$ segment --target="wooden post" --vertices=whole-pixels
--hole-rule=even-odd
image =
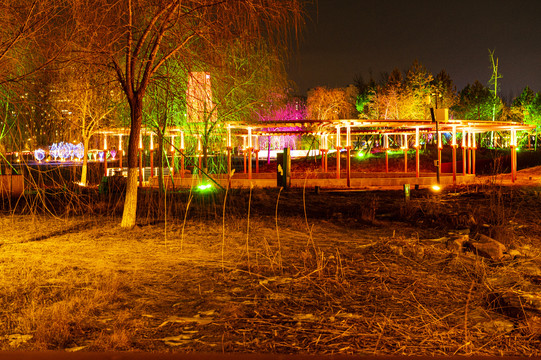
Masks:
[[[104,136],[103,150],[104,156],[104,176],[107,176],[107,136],[105,133]]]
[[[180,136],[180,148],[179,150],[181,162],[181,178],[184,178],[185,166],[185,156],[184,152],[185,148],[184,133],[185,132],[181,131]]]
[[[340,126],[336,126],[336,143],[335,147],[336,149],[336,178],[340,180],[341,163],[340,165],[341,159],[340,153],[341,147],[341,143]]]
[[[467,151],[467,157],[468,161],[467,166],[467,173],[470,174],[471,174],[471,150],[468,146]]]
[[[153,133],[151,133],[150,136],[150,177],[151,179],[154,175],[154,165],[153,158],[154,148]]]
[[[255,156],[256,168],[256,173],[259,173],[259,158],[258,154],[260,150],[258,149],[254,149]]]
[[[341,148],[339,147],[337,148],[336,149],[336,178],[339,179],[340,179],[341,164],[339,163],[341,162],[340,151]]]
[[[402,147],[404,152],[404,171],[406,174],[408,170],[407,163],[407,157],[408,147],[407,134],[403,134],[404,138],[404,142]]]
[[[476,148],[472,148],[472,174],[475,175],[475,152]]]
[[[248,165],[248,179],[252,180],[252,149],[251,147],[247,149],[248,151],[248,160],[249,158]]]
[[[231,176],[232,168],[232,164],[231,160],[232,156],[232,149],[231,147],[227,147],[227,168],[228,176]]]
[[[154,175],[154,168],[153,155],[154,151],[152,148],[150,151],[150,177],[151,179]]]
[[[408,150],[406,147],[404,150],[404,171],[406,174],[408,170],[407,163],[407,154]]]
[[[175,172],[175,162],[176,158],[175,155],[175,151],[173,148],[171,151],[171,158],[172,158],[171,162],[171,166],[170,170],[171,176],[174,176]]]
[[[386,173],[390,172],[389,171],[388,162],[388,156],[389,144],[388,135],[386,134],[384,134],[384,144],[383,149],[385,152],[385,163]]]
[[[453,177],[453,185],[456,185],[456,153],[457,145],[455,144],[453,145],[452,146],[452,159]]]
[[[462,147],[462,155],[463,171],[463,175],[466,175],[467,173],[466,168],[467,170],[467,165],[466,148],[464,147]]]
[[[180,153],[181,157],[180,156],[181,162],[181,178],[184,178],[185,168],[185,162],[184,149],[180,149]]]
[[[139,135],[140,135],[139,138],[139,186],[142,186],[143,184],[143,158],[142,160],[143,152],[142,132],[142,130]]]
[[[171,160],[170,173],[171,177],[173,177],[175,173],[175,149],[174,145],[175,141],[174,142],[175,136],[171,136],[171,145],[170,149],[171,155]]]
[[[419,146],[417,146],[416,149],[416,178],[419,178],[420,176],[420,161]]]
[[[351,185],[351,167],[350,148],[352,147],[348,146],[347,147],[347,158],[346,165],[347,183],[347,187],[350,187]]]
[[[253,148],[255,161],[256,167],[256,173],[259,173],[259,158],[258,154],[260,150],[259,145],[259,137],[258,135],[254,135],[253,138]]]
[[[104,176],[107,176],[107,168],[108,170],[107,165],[108,165],[107,162],[107,149],[105,149],[103,150],[104,154]]]
[[[467,166],[466,139],[466,133],[464,129],[462,132],[462,154],[463,172],[464,177],[467,173],[466,168],[467,170]]]
[[[119,144],[118,148],[119,160],[119,167],[121,170],[122,172],[123,164],[123,158],[122,141],[122,135],[119,135]]]
[[[241,150],[243,151],[244,167],[243,171],[246,175],[247,171],[247,164],[246,153],[246,149]]]
[[[420,152],[419,129],[420,128],[416,127],[415,140],[415,144],[414,146],[416,150],[416,178],[419,178],[420,174]]]

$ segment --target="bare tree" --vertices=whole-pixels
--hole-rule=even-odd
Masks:
[[[265,0],[166,0],[160,1],[130,0],[110,4],[107,0],[96,1],[89,5],[79,0],[72,0],[77,8],[75,12],[80,23],[86,22],[86,31],[80,34],[89,38],[89,43],[96,47],[94,50],[102,54],[106,60],[105,64],[113,68],[120,83],[130,107],[130,136],[128,150],[128,175],[126,196],[121,227],[130,228],[135,225],[137,202],[137,152],[138,140],[141,128],[144,101],[149,85],[154,79],[159,69],[170,60],[193,63],[198,49],[212,50],[220,44],[242,36],[271,38],[277,33],[297,24],[301,14],[302,0],[269,1]]]
[[[347,88],[338,88],[330,89],[323,87],[319,87],[312,90],[308,93],[307,104],[309,118],[319,120],[333,120],[349,118],[354,118],[357,89],[354,85]]]
[[[70,125],[76,134],[80,135],[84,146],[83,163],[80,182],[83,184],[87,184],[88,155],[89,145],[91,137],[97,134],[100,129],[105,125],[107,119],[110,124],[111,120],[110,117],[114,112],[120,100],[120,89],[115,87],[116,83],[110,81],[104,74],[89,66],[82,67],[80,63],[76,68],[70,67],[62,70],[62,80],[56,85],[60,88],[56,92],[68,103],[61,107],[56,107],[58,116],[62,116],[64,111],[69,111],[70,115]]]

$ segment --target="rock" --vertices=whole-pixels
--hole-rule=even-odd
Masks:
[[[522,256],[521,252],[515,249],[512,249],[507,252],[507,253],[510,257],[514,259],[515,258],[521,257]]]
[[[488,286],[493,289],[496,289],[509,288],[516,284],[517,280],[515,277],[511,276],[500,276],[496,275],[491,277],[486,277],[485,281]]]
[[[526,314],[541,314],[541,295],[538,291],[532,292],[520,290],[510,290],[503,293],[497,294],[493,294],[494,298],[493,304],[498,307],[494,309],[509,315],[508,316],[520,318],[527,317]]]
[[[27,342],[33,338],[33,336],[31,335],[17,334],[10,334],[12,335],[7,335],[3,337],[5,339],[9,341],[9,345],[12,347],[17,347]]]
[[[469,240],[469,236],[468,234],[465,234],[461,235],[455,235],[450,238],[447,242],[446,245],[449,250],[456,252],[462,252],[464,244]]]
[[[530,262],[524,262],[517,266],[517,270],[519,271],[525,276],[529,278],[537,279],[541,280],[541,268],[535,264]]]
[[[485,235],[479,234],[477,242],[472,242],[468,243],[474,248],[474,250],[477,254],[497,261],[502,259],[506,250],[506,246],[503,244]]]
[[[536,315],[528,317],[525,321],[526,325],[526,326],[530,335],[538,336],[541,335],[541,317],[539,316],[534,316]]]
[[[489,334],[500,333],[507,333],[513,331],[515,327],[514,323],[511,321],[503,319],[495,320],[480,323],[475,326],[484,332]]]
[[[467,318],[469,323],[472,327],[481,331],[485,333],[492,334],[498,334],[505,333],[513,331],[515,327],[514,323],[503,316],[498,314],[491,311],[488,311],[481,307],[477,307],[468,312],[468,316]]]

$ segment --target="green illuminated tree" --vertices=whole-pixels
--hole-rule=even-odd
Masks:
[[[368,119],[370,115],[370,105],[371,99],[374,94],[376,89],[376,85],[375,81],[371,78],[369,82],[365,83],[364,79],[360,76],[357,76],[354,83],[357,88],[358,94],[356,98],[355,106],[359,114],[359,118],[364,119]]]
[[[164,173],[163,168],[166,166],[176,166],[168,163],[166,154],[171,145],[178,147],[178,143],[172,144],[166,140],[166,129],[171,126],[177,126],[186,129],[186,82],[187,74],[186,69],[182,68],[179,63],[171,62],[167,62],[157,73],[155,79],[149,86],[148,95],[145,100],[144,115],[144,123],[152,130],[156,133],[154,159],[158,168],[158,185],[161,192],[165,191],[164,180]]]
[[[535,147],[537,150],[537,136],[539,128],[541,125],[541,94],[533,92],[527,85],[520,95],[513,100],[510,111],[511,113],[512,120],[522,122],[529,124],[535,125],[536,129],[535,143]]]
[[[212,85],[212,105],[207,108],[200,122],[186,124],[191,132],[201,136],[203,156],[203,166],[205,171],[217,171],[219,167],[226,165],[221,163],[215,163],[212,170],[209,166],[208,155],[212,152],[216,154],[222,154],[225,147],[223,140],[225,136],[225,130],[223,126],[226,123],[258,121],[260,111],[269,107],[271,102],[284,97],[284,91],[288,86],[282,60],[281,49],[275,49],[271,48],[259,39],[253,39],[250,46],[237,40],[223,44],[219,51],[220,56],[207,59],[200,65],[207,69]]]
[[[468,84],[460,93],[460,101],[454,110],[459,119],[484,120],[492,120],[494,99],[490,89],[481,84],[479,81],[475,81],[472,85]],[[500,99],[499,109],[501,109],[502,104]]]

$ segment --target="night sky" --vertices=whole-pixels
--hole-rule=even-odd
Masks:
[[[404,0],[320,0],[308,8],[309,17],[299,45],[292,55],[289,70],[290,77],[298,86],[297,92],[304,95],[308,89],[318,86],[341,87],[352,83],[357,74],[368,80],[371,72],[375,80],[379,80],[381,72],[390,72],[395,68],[406,70],[416,58],[435,75],[443,68],[450,74],[459,91],[468,84],[477,80],[486,85],[492,73],[488,49],[495,50],[495,55],[499,60],[499,71],[502,75],[500,96],[506,99],[516,96],[527,84],[535,91],[541,91],[541,0],[450,0],[446,1]]]

